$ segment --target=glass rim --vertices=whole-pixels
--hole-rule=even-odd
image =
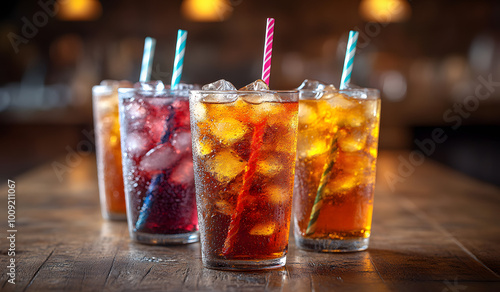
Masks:
[[[112,85],[96,85],[92,86],[92,93],[95,94],[101,94],[113,92],[114,88]]]
[[[134,91],[145,92],[165,93],[168,92],[188,92],[191,90],[187,89],[176,89],[178,88],[173,89],[169,88],[165,88],[160,90],[154,89],[132,88],[124,87],[123,87],[119,87],[117,92],[121,92],[125,93]]]
[[[380,94],[380,90],[375,88],[353,88],[343,89],[339,89],[335,88],[337,89],[328,89],[318,90],[302,89],[298,89],[299,92],[309,92],[313,93],[332,92],[356,92],[361,91],[366,93],[371,92],[375,92],[379,94]]]
[[[299,93],[300,91],[295,89],[293,90],[254,90],[250,91],[236,90],[190,90],[190,93],[197,94],[226,94],[224,95],[232,94],[236,94],[240,95],[245,94],[263,94],[261,93],[270,94],[288,94]]]

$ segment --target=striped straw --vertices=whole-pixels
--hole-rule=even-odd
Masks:
[[[353,67],[353,62],[356,50],[356,46],[358,38],[359,33],[356,31],[350,31],[349,33],[349,37],[347,46],[346,51],[344,65],[341,80],[340,89],[346,89],[351,79],[351,75]]]
[[[271,66],[272,50],[272,49],[274,30],[274,25],[275,21],[274,18],[267,18],[266,34],[265,41],[263,61],[262,75],[262,79],[268,86],[269,84]]]
[[[150,81],[150,79],[152,68],[152,62],[153,60],[156,41],[155,39],[150,37],[146,37],[145,40],[143,55],[140,77],[139,81],[142,82],[146,82]]]
[[[171,88],[174,89],[180,82],[182,73],[185,51],[187,35],[187,31],[179,29],[178,31],[176,47],[173,71],[171,83]]]
[[[317,192],[314,204],[312,208],[309,221],[308,226],[306,230],[306,235],[312,235],[316,230],[316,224],[323,204],[324,198],[324,189],[326,185],[330,180],[332,174],[332,170],[335,163],[337,154],[336,155],[337,147],[337,140],[338,139],[334,138],[330,147],[330,152],[328,156],[328,161],[325,165],[320,181]]]

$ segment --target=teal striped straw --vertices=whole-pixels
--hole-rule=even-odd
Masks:
[[[171,89],[174,89],[180,82],[182,73],[185,51],[187,35],[187,31],[179,29],[178,31],[176,47],[173,71],[171,83]]]
[[[358,38],[359,33],[356,31],[350,31],[349,34],[348,44],[347,45],[345,58],[343,70],[341,80],[340,89],[346,89],[350,83],[352,70],[353,68],[353,62],[356,50],[356,46]]]
[[[156,41],[155,39],[150,37],[146,37],[145,40],[143,56],[139,82],[146,82],[150,81],[151,74],[152,68],[152,62],[153,60]]]

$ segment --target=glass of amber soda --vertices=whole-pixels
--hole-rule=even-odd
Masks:
[[[288,245],[296,151],[298,112],[298,91],[272,91],[268,90],[250,91],[233,90],[219,91],[202,90],[190,92],[191,129],[193,140],[193,155],[198,214],[200,229],[203,265],[207,268],[237,270],[255,270],[281,267],[285,265]]]
[[[380,99],[378,90],[362,88],[358,89],[337,90],[331,87],[318,91],[300,90],[298,144],[294,196],[294,234],[297,246],[303,249],[325,252],[344,252],[364,250],[368,248],[371,227],[378,141],[379,135]]]
[[[126,220],[126,206],[122,170],[122,163],[120,137],[120,129],[118,105],[118,87],[132,87],[131,83],[126,81],[103,80],[100,85],[92,87],[93,97],[94,124],[95,130],[97,159],[97,163],[99,190],[102,216],[106,219],[115,220]]]

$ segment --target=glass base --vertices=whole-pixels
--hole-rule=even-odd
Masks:
[[[286,255],[280,258],[265,260],[238,260],[216,259],[207,259],[203,258],[203,266],[206,268],[220,270],[247,270],[245,271],[257,270],[274,269],[283,267],[286,263]]]
[[[176,245],[193,243],[199,241],[199,232],[198,231],[194,232],[178,234],[155,234],[139,232],[130,232],[131,239],[140,243],[154,245]]]
[[[107,220],[118,221],[127,221],[127,217],[126,213],[118,213],[102,212],[102,214],[103,218]]]
[[[351,252],[362,251],[367,249],[369,244],[369,238],[340,239],[337,240],[333,239],[312,239],[296,236],[295,241],[297,246],[302,249],[320,252]]]

